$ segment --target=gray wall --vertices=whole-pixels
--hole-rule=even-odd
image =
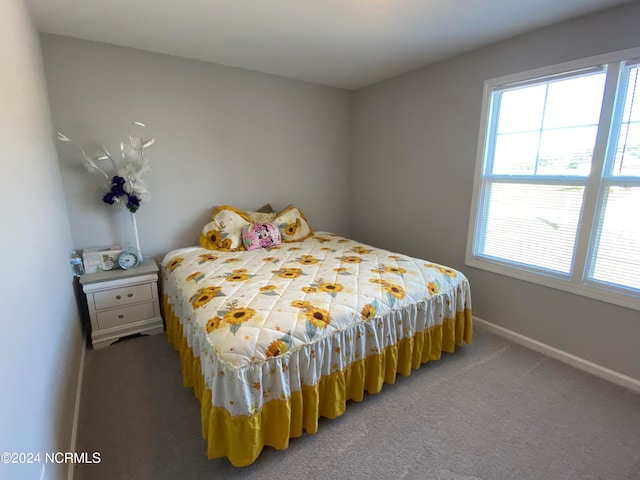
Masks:
[[[483,82],[487,79],[602,53],[640,46],[640,5],[636,2],[530,33],[450,59],[357,91],[355,99],[353,233],[357,239],[457,267],[467,274],[472,284],[474,315],[544,343],[640,380],[640,314],[636,311],[464,266],[464,260],[479,129]]]
[[[0,285],[0,329],[3,339],[0,351],[0,377],[3,383],[0,398],[0,452],[43,452],[68,451],[71,444],[71,429],[83,342],[68,257],[72,244],[59,167],[51,136],[50,114],[46,94],[38,36],[32,25],[22,0],[3,0],[0,4],[0,159],[4,174],[0,197],[0,222],[3,226],[0,245],[4,257]],[[1,478],[40,478],[42,465],[2,465],[0,469]],[[48,479],[66,478],[66,465],[47,464],[46,473]]]
[[[278,211],[293,202],[305,212],[313,228],[349,234],[349,176],[347,172],[351,154],[352,92],[224,66],[53,35],[41,35],[46,76],[54,127],[84,146],[104,142],[111,151],[119,151],[119,142],[126,137],[128,127],[134,119],[146,123],[144,133],[157,138],[157,143],[146,151],[154,169],[145,176],[153,198],[136,213],[143,254],[159,257],[175,247],[197,244],[199,231],[208,220],[213,205],[230,204],[245,209],[255,209],[268,202]],[[64,143],[58,146],[74,245],[81,248],[133,241],[130,219],[125,209],[105,205],[101,200],[104,189],[99,175],[87,173],[75,152]]]
[[[488,78],[568,60],[639,45],[640,4],[632,4],[503,42],[358,91],[350,92],[236,69],[49,35],[42,36],[46,73],[55,127],[84,145],[98,140],[115,150],[132,119],[144,121],[159,142],[148,151],[155,169],[147,176],[154,198],[138,215],[144,253],[159,256],[174,247],[193,243],[213,204],[228,203],[250,209],[270,201],[277,209],[296,202],[308,215],[313,226],[464,269],[472,281],[475,313],[480,317],[553,346],[640,379],[640,324],[637,312],[463,266],[483,82]],[[21,0],[4,0],[0,5],[0,156],[7,175],[0,193],[2,222],[12,233],[1,236],[0,245],[10,260],[4,263],[0,299],[0,325],[5,341],[0,356],[3,393],[0,397],[0,451],[66,451],[70,445],[75,390],[83,342],[68,262],[69,249],[132,240],[127,213],[101,204],[99,177],[88,174],[66,149],[57,163],[38,40]],[[40,478],[39,465],[2,466],[2,477]],[[48,479],[64,478],[67,468],[49,464]]]

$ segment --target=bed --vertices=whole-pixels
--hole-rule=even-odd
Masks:
[[[208,458],[227,457],[235,467],[253,464],[265,446],[286,449],[291,438],[317,432],[319,417],[335,418],[343,413],[349,400],[361,401],[366,393],[379,393],[384,383],[393,384],[397,374],[408,376],[412,370],[472,340],[471,298],[469,282],[461,272],[443,265],[380,249],[327,232],[313,232],[301,210],[293,206],[278,214],[258,218],[229,206],[218,207],[200,235],[200,245],[170,251],[162,262],[163,310],[168,338],[180,355],[184,387],[192,387],[201,404],[202,434],[207,441]],[[248,231],[260,224],[260,229],[247,243]],[[264,225],[254,222],[272,219]]]

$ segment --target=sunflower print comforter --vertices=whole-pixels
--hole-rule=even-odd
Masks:
[[[471,308],[470,286],[462,272],[444,266],[376,248],[323,231],[300,242],[281,244],[272,248],[249,251],[224,252],[192,247],[171,251],[163,260],[163,294],[173,313],[180,321],[183,334],[195,357],[199,357],[205,385],[212,393],[212,405],[225,408],[231,415],[250,415],[272,399],[286,399],[305,385],[316,385],[320,378],[399,342]]]

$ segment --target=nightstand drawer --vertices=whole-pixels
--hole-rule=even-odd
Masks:
[[[135,305],[97,312],[97,322],[100,329],[105,329],[128,324],[152,318],[156,315],[153,302],[149,302],[143,304]]]
[[[98,310],[120,306],[138,302],[152,300],[153,296],[151,284],[147,283],[148,284],[135,285],[95,292],[94,295],[95,308]]]

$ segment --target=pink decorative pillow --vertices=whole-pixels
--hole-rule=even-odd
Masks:
[[[279,230],[277,226],[271,223],[257,223],[259,224],[245,225],[242,230],[242,239],[246,250],[251,250],[273,246],[281,243],[281,238]]]

